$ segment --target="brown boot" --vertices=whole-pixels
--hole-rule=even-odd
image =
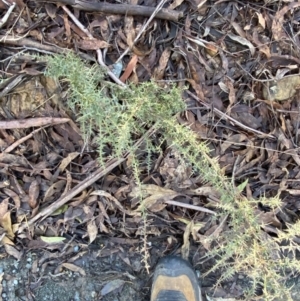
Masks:
[[[154,272],[152,288],[151,295],[151,301],[202,301],[201,292],[197,279],[197,277],[193,269],[189,263],[185,260],[179,257],[175,256],[168,256],[161,259],[157,265]]]

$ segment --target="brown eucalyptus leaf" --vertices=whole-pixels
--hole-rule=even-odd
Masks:
[[[195,189],[192,189],[184,191],[184,193],[191,195],[211,196],[214,196],[218,198],[220,197],[220,193],[214,188],[210,186],[202,186]]]
[[[29,206],[32,208],[36,208],[37,204],[37,200],[39,195],[39,191],[40,189],[39,184],[37,180],[35,180],[30,184],[29,191]]]
[[[292,9],[300,6],[300,4],[299,2],[295,2],[294,3],[290,3],[290,4],[285,6],[275,14],[272,25],[272,29],[273,37],[275,41],[279,41],[288,37],[285,31],[284,21],[284,17],[287,12]]]
[[[107,43],[107,42],[96,39],[85,39],[78,42],[77,43],[78,47],[85,50],[96,50],[100,49],[107,48],[111,45]]]
[[[263,225],[271,225],[277,228],[281,228],[282,226],[281,222],[278,219],[275,212],[273,211],[267,212],[263,212],[258,209],[256,209],[255,212],[258,218],[259,223]]]
[[[7,198],[3,199],[0,203],[0,220],[2,215],[3,217],[4,215],[8,210],[9,198]]]
[[[65,196],[71,188],[72,182],[72,178],[71,173],[67,170],[66,169],[66,174],[67,182],[63,193],[62,196]]]
[[[247,140],[248,139],[246,135],[244,134],[235,134],[237,135],[233,135],[230,137],[225,141],[221,144],[221,154],[224,154],[227,149],[236,143],[239,143]]]
[[[4,229],[6,232],[7,236],[11,239],[13,239],[15,235],[14,235],[11,221],[11,217],[10,212],[6,212],[3,216],[0,216],[0,224]]]
[[[133,56],[129,62],[124,72],[120,78],[121,81],[125,83],[125,82],[129,77],[136,66],[136,65],[138,61],[138,57],[137,55],[133,55]]]
[[[218,238],[223,230],[224,230],[228,216],[229,215],[226,215],[219,224],[212,227],[205,232],[205,237],[209,237],[210,239],[205,240],[204,245],[207,250],[210,250],[211,248],[211,241]]]
[[[109,217],[102,202],[100,201],[98,201],[98,205],[101,213],[108,221],[109,219]]]
[[[12,256],[18,260],[20,260],[22,256],[22,253],[18,251],[15,247],[9,244],[5,244],[4,246],[7,253]]]
[[[288,99],[292,97],[296,94],[296,91],[300,89],[300,76],[298,75],[292,75],[284,77],[282,79],[275,81],[267,82],[263,87],[263,95],[264,99],[268,100],[277,101],[283,101]]]
[[[104,296],[114,291],[115,290],[120,288],[125,282],[124,280],[120,279],[115,279],[111,281],[105,284],[105,285],[101,290],[101,296]]]
[[[244,45],[248,47],[252,56],[255,54],[255,48],[252,43],[245,38],[241,37],[231,33],[227,33],[228,37],[233,40],[239,43],[240,44]]]
[[[199,99],[205,99],[205,96],[204,91],[202,85],[198,84],[195,80],[191,79],[187,79],[187,80],[192,86],[192,87],[195,91]]]
[[[153,78],[156,80],[160,80],[163,78],[164,74],[166,68],[171,54],[171,50],[170,48],[166,48],[163,52],[159,60],[159,66],[155,68],[154,72],[153,73]]]
[[[2,152],[0,155],[0,162],[4,163],[9,164],[12,166],[19,166],[27,168],[28,166],[27,160],[23,157],[16,155],[11,154]]]
[[[134,22],[134,20],[132,16],[126,16],[124,19],[124,31],[126,38],[127,45],[131,48],[134,46],[134,40],[136,35],[133,22]]]
[[[83,268],[79,267],[74,264],[70,263],[63,263],[61,266],[65,268],[74,272],[78,272],[79,273],[83,276],[86,276],[86,274]]]
[[[187,260],[189,256],[190,246],[190,242],[189,238],[191,233],[192,233],[192,230],[194,223],[192,219],[186,226],[183,236],[183,244],[181,250],[182,258],[186,259]]]
[[[103,196],[107,198],[112,201],[115,206],[120,210],[125,213],[128,213],[128,211],[124,209],[124,208],[120,202],[114,197],[110,194],[105,191],[101,190],[98,190],[93,192],[92,191],[91,195],[96,195]]]
[[[4,236],[0,242],[4,245],[8,244],[9,245],[14,246],[15,244],[6,236]]]
[[[60,172],[63,172],[68,165],[81,153],[75,152],[72,153],[69,153],[67,157],[63,159],[59,167]]]
[[[50,18],[55,19],[56,17],[56,15],[58,7],[55,5],[51,3],[45,3],[45,9],[47,13]]]
[[[168,9],[173,10],[180,5],[181,5],[184,0],[173,0],[173,2],[169,5]]]
[[[44,197],[43,202],[45,202],[49,201],[53,199],[53,195],[56,193],[61,192],[62,194],[62,190],[65,186],[66,182],[65,180],[59,180],[48,188],[46,192]]]
[[[258,19],[259,23],[262,27],[264,30],[266,27],[266,23],[265,19],[261,13],[257,12],[256,12]]]
[[[234,105],[236,102],[236,98],[234,86],[232,82],[229,78],[225,78],[225,84],[228,89],[228,96],[230,104],[230,107]]]
[[[87,224],[87,230],[89,238],[89,243],[91,243],[96,239],[98,232],[98,227],[96,225],[95,221],[93,220],[91,221]]]
[[[145,208],[149,209],[153,206],[160,200],[164,198],[171,198],[171,199],[179,195],[177,192],[170,189],[165,188],[157,186],[157,185],[150,184],[148,185],[143,185],[142,189],[148,194],[150,194],[151,195],[142,200],[141,204],[138,207],[135,211],[143,211]]]
[[[105,226],[104,221],[103,215],[102,217],[100,216],[99,215],[96,219],[98,226],[99,224],[100,232],[101,232],[109,234],[110,233],[109,229]]]

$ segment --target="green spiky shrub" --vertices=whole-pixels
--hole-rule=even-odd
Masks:
[[[226,178],[219,165],[216,158],[211,158],[209,150],[205,143],[200,141],[195,133],[187,127],[177,123],[175,115],[183,111],[185,106],[181,96],[182,92],[174,86],[161,87],[153,82],[144,83],[126,88],[122,88],[117,85],[105,80],[105,72],[98,66],[89,66],[74,55],[69,54],[47,57],[48,67],[45,75],[58,79],[67,81],[69,85],[69,92],[68,103],[71,109],[78,113],[78,120],[87,139],[96,129],[100,162],[105,162],[105,147],[109,145],[113,155],[118,157],[130,152],[132,156],[132,166],[138,185],[142,187],[139,177],[139,160],[135,155],[138,150],[135,143],[138,138],[145,135],[145,149],[148,154],[152,151],[158,151],[157,143],[153,143],[152,137],[145,134],[149,128],[154,127],[156,132],[181,154],[184,159],[192,165],[196,173],[200,173],[203,180],[212,184],[215,189],[220,193],[219,214],[218,218],[222,219],[227,215],[227,229],[217,238],[213,238],[210,243],[214,243],[214,249],[207,255],[216,258],[216,263],[211,270],[221,269],[223,273],[220,281],[228,279],[236,273],[242,273],[246,275],[253,281],[247,293],[247,297],[254,297],[258,285],[262,288],[265,300],[273,300],[279,297],[291,300],[290,290],[284,285],[284,276],[291,271],[300,271],[300,266],[294,256],[283,256],[283,251],[289,251],[291,255],[299,246],[292,241],[294,237],[300,234],[300,222],[288,227],[286,231],[278,231],[277,238],[270,238],[262,229],[263,225],[255,213],[258,201],[275,209],[280,206],[280,198],[253,200],[247,200],[241,193],[244,187],[235,187],[233,183]],[[141,192],[140,199],[144,197]]]

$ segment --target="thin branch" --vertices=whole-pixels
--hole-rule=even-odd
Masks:
[[[0,121],[0,129],[14,129],[27,128],[41,126],[62,124],[63,123],[69,122],[70,118],[65,118],[45,117],[39,117],[35,118],[32,118],[16,120]]]
[[[0,35],[0,43],[12,45],[17,46],[22,46],[30,48],[34,48],[37,51],[41,50],[42,52],[55,53],[65,53],[71,50],[61,48],[57,46],[46,45],[28,38],[15,36],[9,35]]]
[[[108,75],[118,84],[123,87],[127,87],[110,69],[106,66],[104,62],[102,57],[102,53],[100,49],[97,49],[96,51],[97,55],[97,59],[99,64],[100,65],[106,69]],[[64,9],[64,10],[78,27],[86,34],[89,38],[94,39],[94,38],[90,32],[87,29],[75,16],[65,5],[61,7]]]
[[[249,127],[245,125],[226,114],[216,108],[213,108],[208,104],[189,91],[185,91],[196,100],[204,105],[206,108],[211,109],[221,118],[227,119],[236,125],[250,132],[252,132],[261,136],[262,137],[275,139],[275,136],[268,134],[262,132]]]
[[[40,219],[43,219],[52,214],[56,210],[58,209],[69,201],[74,197],[90,186],[98,180],[104,176],[120,164],[126,160],[130,152],[124,154],[122,158],[118,159],[114,158],[107,162],[105,166],[99,168],[93,173],[69,191],[67,195],[62,196],[57,200],[49,206],[45,208],[30,220],[26,223],[20,226],[18,232],[20,233],[26,228],[31,226]],[[141,145],[145,138],[153,135],[156,131],[155,126],[152,126],[134,145],[136,148]]]
[[[53,0],[49,1],[43,0],[36,0],[39,2],[47,2],[62,3],[65,5],[70,5],[75,8],[86,11],[90,11],[94,13],[96,12],[100,12],[108,14],[118,14],[130,16],[139,16],[150,17],[156,9],[155,7],[148,7],[144,5],[117,4],[113,4],[105,2],[96,2],[73,0]],[[154,16],[157,18],[172,21],[177,21],[183,17],[183,12],[167,9],[162,9]]]
[[[134,40],[132,45],[126,49],[116,62],[117,63],[130,51],[131,47],[133,47],[138,40],[149,25],[151,21],[152,21],[162,8],[162,7],[166,1],[167,0],[162,0],[153,12],[149,19],[148,20],[142,27]]]
[[[166,204],[173,205],[181,207],[198,211],[209,213],[215,215],[217,214],[214,211],[207,209],[203,207],[183,203],[171,200],[167,200],[169,201],[165,201]]]
[[[124,161],[127,159],[125,157],[120,159],[113,159],[108,162],[104,168],[101,167],[69,191],[67,195],[61,197],[53,203],[41,211],[35,216],[26,223],[20,226],[18,231],[20,233],[26,228],[31,226],[40,219],[44,219],[69,201],[74,197],[94,183]]]
[[[2,27],[7,21],[10,15],[15,7],[16,3],[14,2],[8,9],[4,16],[3,16],[1,20],[0,18],[0,28],[2,28]]]
[[[26,136],[18,140],[9,146],[3,151],[6,153],[10,153],[12,151],[21,144],[23,143],[32,137],[34,137],[32,136],[46,127],[42,127],[42,128],[37,129],[32,132]]]

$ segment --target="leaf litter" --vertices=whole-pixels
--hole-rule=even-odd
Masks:
[[[181,124],[187,124],[209,145],[212,157],[218,157],[224,174],[233,178],[237,186],[247,181],[246,192],[254,198],[262,196],[273,197],[279,192],[283,201],[280,212],[258,204],[254,210],[266,233],[273,233],[298,219],[299,209],[299,115],[298,96],[299,90],[298,49],[300,44],[296,29],[299,16],[299,4],[279,1],[249,2],[245,6],[238,2],[219,1],[212,3],[208,1],[167,1],[166,8],[185,13],[181,23],[154,18],[134,45],[134,39],[147,18],[141,16],[101,15],[75,10],[75,14],[89,30],[94,38],[90,38],[67,16],[59,5],[49,3],[44,8],[38,3],[28,5],[18,0],[16,6],[1,29],[1,36],[13,32],[19,39],[12,41],[1,38],[1,74],[0,91],[3,103],[1,107],[0,144],[2,151],[0,158],[1,175],[0,234],[6,253],[19,260],[24,257],[22,245],[42,253],[54,252],[49,264],[58,273],[66,269],[86,276],[83,266],[73,264],[68,258],[78,256],[73,248],[80,246],[85,252],[96,247],[94,259],[112,256],[119,258],[133,270],[141,271],[142,267],[132,258],[141,251],[137,244],[113,243],[109,238],[140,240],[145,227],[139,213],[146,208],[149,215],[147,228],[152,269],[157,259],[166,253],[181,252],[186,257],[193,253],[193,263],[198,264],[206,251],[212,248],[212,237],[217,238],[226,228],[227,218],[217,221],[207,212],[190,209],[197,207],[217,211],[220,195],[187,165],[172,148],[166,149],[162,157],[156,157],[148,175],[143,178],[144,197],[141,204],[138,200],[137,189],[130,167],[118,166],[92,185],[85,188],[68,202],[29,227],[19,231],[19,223],[25,223],[80,183],[97,167],[97,148],[92,139],[86,143],[72,111],[65,106],[68,89],[64,83],[57,83],[41,74],[45,65],[31,54],[50,52],[47,44],[54,45],[51,52],[58,53],[60,49],[76,50],[78,55],[90,62],[95,62],[93,51],[103,49],[105,63],[112,68],[122,52],[131,49],[122,61],[121,81],[137,83],[154,80],[162,84],[173,81],[188,88],[189,93],[182,94],[189,110],[177,118]],[[106,281],[100,293],[103,297],[126,286],[123,278]],[[225,286],[226,298],[239,297],[238,291]],[[211,287],[215,282],[204,278],[204,285]],[[7,10],[7,4],[0,2],[1,13]],[[156,1],[148,1],[147,5],[155,7]],[[26,6],[32,18],[21,9]],[[230,287],[242,285],[237,281],[232,283]],[[201,265],[203,270],[207,269],[208,262]],[[139,0],[129,4],[140,4]],[[15,143],[14,148],[6,152]]]

